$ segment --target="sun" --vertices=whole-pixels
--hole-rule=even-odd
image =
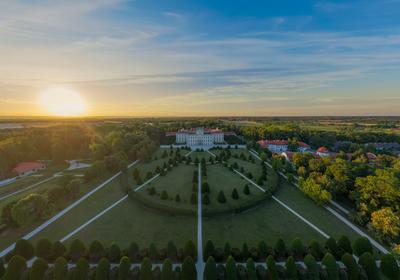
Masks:
[[[42,108],[48,113],[54,116],[79,116],[83,114],[86,110],[86,104],[80,93],[70,88],[62,86],[52,86],[40,93],[39,98],[39,103]]]

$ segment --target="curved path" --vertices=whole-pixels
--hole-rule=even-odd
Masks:
[[[387,249],[374,239],[367,234],[354,224],[342,215],[332,208],[326,205],[322,206],[349,227],[360,235],[368,239],[374,247],[378,249],[381,253],[388,254],[389,252]],[[332,200],[331,199],[330,203],[342,211],[346,214],[350,213],[349,212],[349,211],[341,206],[337,203]],[[255,153],[257,152],[253,150],[249,150],[250,153],[260,160],[262,159]],[[279,173],[280,175],[286,179],[288,179],[286,175],[280,172]],[[291,183],[295,186],[300,189],[300,186],[296,183]],[[264,162],[267,166],[272,167],[268,162]]]
[[[301,215],[286,204],[277,198],[273,195],[271,197],[279,204],[294,215],[300,219],[309,226],[315,230],[323,236],[328,239],[330,236],[302,216]],[[266,192],[266,190],[265,190],[243,174],[236,170],[233,170],[239,175],[254,186],[261,190],[261,191]]]

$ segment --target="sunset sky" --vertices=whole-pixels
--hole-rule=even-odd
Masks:
[[[63,89],[65,97],[72,93],[81,104],[83,115],[110,116],[156,116],[255,115],[264,116],[287,115],[400,115],[400,0],[320,1],[298,0],[253,1],[235,0],[196,1],[186,0],[86,0],[1,0],[0,5],[0,115],[52,115],[49,89]],[[63,109],[68,113],[77,108]]]

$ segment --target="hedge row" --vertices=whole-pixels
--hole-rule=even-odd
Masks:
[[[358,264],[354,258],[350,253],[345,253],[342,257],[341,263],[344,265],[341,267],[332,254],[327,252],[320,263],[310,254],[306,255],[302,264],[296,263],[295,258],[291,255],[283,262],[278,265],[273,256],[267,256],[265,265],[257,264],[250,258],[244,263],[237,264],[232,256],[229,256],[224,264],[217,264],[213,257],[208,257],[205,268],[204,278],[208,280],[227,279],[251,279],[276,280],[281,279],[304,280],[340,280],[344,279],[353,280],[376,280],[381,279],[381,274],[390,280],[396,280],[400,279],[400,274],[399,267],[394,257],[389,254],[382,256],[380,270],[378,267],[372,255],[367,252],[361,255]]]
[[[147,198],[145,195],[140,195],[139,193],[131,191],[129,194],[129,198],[135,201],[140,203],[142,205],[147,208],[150,208],[162,214],[167,214],[175,216],[190,216],[195,217],[197,214],[196,209],[185,209],[177,207],[174,207],[172,204],[168,205],[164,205],[156,202],[155,200]]]
[[[266,192],[258,198],[254,200],[245,202],[239,206],[228,209],[217,210],[207,209],[208,208],[203,209],[203,213],[202,213],[204,217],[209,217],[222,215],[233,214],[238,214],[258,206],[262,203],[271,198],[271,194],[268,192]]]
[[[82,257],[86,259],[91,263],[97,263],[101,258],[105,257],[111,262],[118,262],[122,256],[127,256],[133,262],[137,262],[142,260],[147,257],[154,261],[161,261],[168,258],[176,262],[182,261],[185,257],[189,256],[196,260],[197,252],[196,245],[191,241],[186,242],[183,248],[179,248],[170,240],[165,248],[157,248],[153,243],[148,247],[140,248],[137,243],[133,242],[126,248],[122,249],[117,245],[113,244],[108,247],[104,246],[101,242],[95,240],[86,245],[77,238],[69,244],[68,248],[62,243],[58,241],[53,243],[46,239],[39,240],[35,246],[28,240],[20,239],[16,244],[14,250],[7,255],[4,260],[9,261],[12,257],[17,255],[29,260],[35,257],[41,258],[51,263],[55,261],[58,257],[62,257],[71,262],[75,262]]]
[[[345,253],[358,256],[359,257],[365,253],[374,254],[373,249],[369,240],[363,237],[358,238],[352,245],[350,241],[346,236],[342,236],[337,241],[332,237],[326,240],[325,244],[322,245],[316,241],[311,241],[308,245],[304,245],[300,239],[296,238],[288,245],[281,239],[279,239],[273,244],[268,244],[264,241],[260,241],[257,246],[249,248],[246,243],[242,244],[241,248],[232,248],[228,241],[223,248],[216,248],[211,240],[209,240],[205,243],[204,250],[204,260],[208,259],[211,255],[217,262],[224,262],[230,255],[237,261],[246,261],[249,257],[256,261],[265,261],[268,255],[274,256],[277,260],[286,260],[287,257],[292,256],[298,261],[302,261],[306,255],[311,254],[316,260],[321,261],[326,253],[330,253],[339,262]]]
[[[69,266],[66,259],[62,257],[57,258],[54,264],[50,266],[44,259],[40,258],[36,259],[30,268],[27,267],[26,260],[20,256],[14,256],[10,261],[6,269],[0,265],[0,278],[6,280],[30,279],[31,280],[63,280],[68,279],[79,280],[92,279],[99,280],[116,279],[121,280],[136,279],[140,280],[163,279],[167,280],[182,279],[196,279],[197,272],[194,260],[190,257],[186,257],[183,261],[182,266],[177,266],[174,268],[172,261],[166,258],[161,266],[153,267],[150,258],[143,259],[139,266],[132,267],[132,263],[128,257],[122,257],[117,265],[111,264],[107,258],[101,258],[96,266],[91,266],[89,262],[84,258],[80,258],[74,266]]]

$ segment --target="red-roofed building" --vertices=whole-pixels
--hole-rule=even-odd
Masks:
[[[366,156],[368,159],[369,163],[374,163],[377,158],[377,157],[374,153],[368,152],[367,151]]]
[[[329,151],[326,147],[321,147],[317,149],[316,154],[321,157],[326,157],[330,156],[330,152]]]
[[[46,168],[46,166],[44,163],[36,162],[20,162],[22,163],[18,163],[16,167],[13,170],[13,172],[15,172],[20,176],[25,176],[38,171]]]
[[[266,148],[270,150],[271,152],[278,153],[286,152],[288,150],[288,146],[289,142],[286,140],[261,140],[257,142],[262,148]],[[309,145],[303,142],[299,141],[298,143],[297,141],[298,147],[298,151],[300,152],[304,152],[310,148]]]
[[[293,158],[294,154],[296,154],[295,152],[285,151],[287,152],[283,152],[281,155],[289,162],[293,162]]]

